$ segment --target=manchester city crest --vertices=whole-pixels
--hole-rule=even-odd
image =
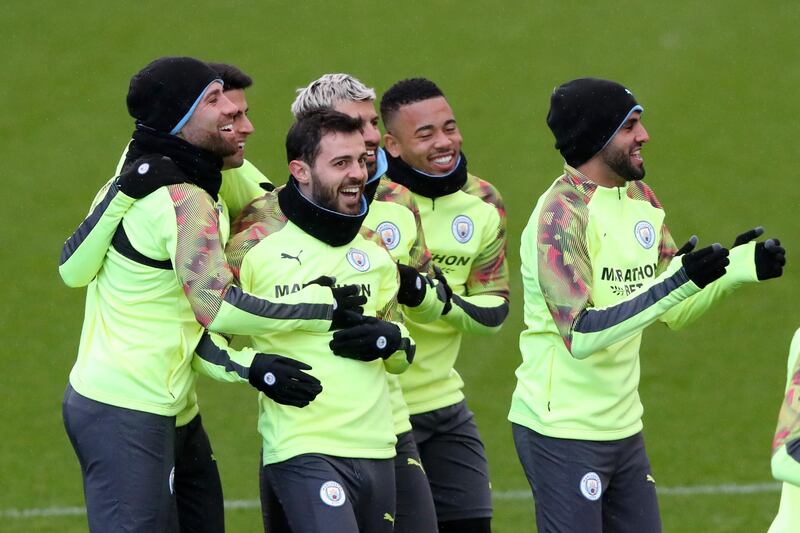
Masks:
[[[581,492],[585,498],[591,501],[596,501],[602,496],[602,482],[599,476],[594,472],[589,472],[583,476],[580,482],[580,488]]]
[[[361,272],[365,272],[370,268],[370,264],[369,259],[366,253],[360,250],[354,248],[350,248],[347,253],[346,257],[348,261],[357,271]]]
[[[655,230],[652,224],[647,221],[640,221],[635,226],[634,231],[637,241],[646,249],[650,249],[654,244],[656,240]]]
[[[376,229],[382,240],[385,246],[388,250],[392,250],[396,248],[400,241],[400,232],[397,226],[389,221],[385,221],[378,225]]]
[[[346,496],[342,485],[335,481],[328,481],[323,483],[320,489],[320,498],[325,504],[334,507],[338,507],[343,505],[346,501]]]
[[[452,231],[453,235],[457,241],[463,244],[469,241],[473,235],[474,227],[473,221],[467,215],[459,215],[452,221]]]

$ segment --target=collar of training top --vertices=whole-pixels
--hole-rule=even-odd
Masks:
[[[285,187],[281,188],[278,194],[279,206],[288,219],[307,233],[331,246],[342,246],[352,241],[357,235],[368,212],[367,204],[364,195],[362,195],[362,209],[358,215],[349,215],[330,210],[316,204],[301,193],[294,178],[290,177]]]
[[[395,158],[388,154],[388,174],[391,180],[403,185],[413,192],[429,198],[436,198],[448,195],[458,191],[467,183],[467,160],[463,152],[459,156],[459,160],[455,168],[448,174],[440,176],[435,176],[424,173],[410,166],[400,158]]]
[[[123,169],[141,157],[152,154],[158,154],[166,156],[173,160],[176,164],[186,175],[186,182],[192,183],[203,189],[217,201],[222,178],[221,171],[223,163],[222,159],[211,152],[196,146],[177,136],[155,130],[143,125],[137,125],[127,152]]]

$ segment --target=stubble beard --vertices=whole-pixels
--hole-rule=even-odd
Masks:
[[[359,214],[360,208],[353,212],[345,210],[341,210],[337,204],[338,186],[334,187],[327,187],[321,183],[318,175],[312,169],[311,174],[311,182],[313,186],[312,199],[316,205],[327,209],[333,211],[349,215]]]
[[[603,160],[605,164],[626,181],[635,181],[642,180],[645,176],[645,169],[643,164],[639,167],[634,166],[630,160],[630,155],[627,151],[620,149],[606,149],[603,154]]]

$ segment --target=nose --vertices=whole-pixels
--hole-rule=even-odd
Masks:
[[[240,118],[241,123],[238,129],[242,133],[246,135],[251,135],[254,131],[254,127],[248,117],[243,112]]]
[[[637,130],[635,138],[637,142],[644,143],[648,142],[650,140],[649,135],[647,131],[640,122],[637,126]]]
[[[220,95],[220,109],[223,114],[234,116],[238,111],[238,107],[229,99],[223,94]]]
[[[434,137],[434,148],[446,148],[452,146],[452,140],[444,131],[438,130]]]
[[[381,136],[379,129],[375,125],[368,123],[363,132],[363,136],[366,144],[377,146],[380,144]]]

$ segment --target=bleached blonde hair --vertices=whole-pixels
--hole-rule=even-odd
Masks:
[[[368,87],[355,77],[342,73],[334,73],[324,75],[303,88],[297,89],[297,96],[291,107],[291,112],[295,117],[311,111],[323,109],[333,109],[337,103],[351,101],[375,101],[376,93],[374,89]]]

